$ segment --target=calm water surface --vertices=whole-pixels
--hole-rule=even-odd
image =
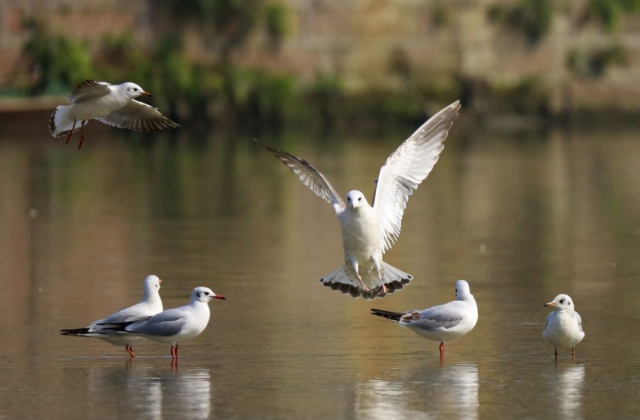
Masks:
[[[282,164],[244,138],[218,135],[140,138],[93,125],[82,153],[19,121],[0,124],[0,323],[0,419],[209,419],[549,419],[640,419],[640,328],[640,142],[634,132],[522,135],[454,132],[435,170],[408,203],[400,241],[384,258],[417,279],[405,291],[374,302],[355,300],[322,287],[316,280],[342,263],[340,231],[332,209],[306,189]],[[211,302],[212,320],[203,335],[182,345],[179,367],[171,367],[168,346],[147,342],[134,348],[139,356],[131,362],[123,349],[95,340],[58,336],[59,328],[79,327],[140,299],[142,278],[153,272],[165,280],[161,293],[167,308],[185,304],[193,287],[206,285],[229,300]],[[341,192],[361,188],[370,198],[379,166],[411,129],[380,136],[342,136],[326,139],[298,134],[262,138],[311,161],[323,170]],[[437,344],[368,314],[371,307],[395,310],[423,308],[453,299],[455,279],[468,279],[481,311],[478,325],[469,335],[447,344],[446,360],[439,363]],[[548,311],[542,305],[561,292],[571,294],[583,318],[586,335],[574,364],[566,353],[554,364],[553,349],[540,338]]]

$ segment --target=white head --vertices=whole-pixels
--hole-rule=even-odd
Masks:
[[[363,193],[357,190],[353,190],[348,192],[346,196],[347,200],[347,208],[356,209],[360,207],[368,204],[368,203]]]
[[[191,303],[200,302],[208,303],[210,300],[215,299],[226,300],[224,296],[217,295],[210,289],[206,287],[197,287],[192,291],[191,298]]]
[[[151,97],[152,95],[148,92],[147,92],[138,85],[131,82],[127,82],[119,85],[119,89],[129,97],[132,99],[143,95]]]
[[[154,275],[150,275],[145,278],[143,285],[143,300],[146,300],[152,297],[159,297],[160,284],[163,283],[161,279]]]
[[[473,296],[470,291],[470,287],[467,281],[463,280],[458,280],[455,285],[456,299],[457,300],[466,300],[471,298],[472,300]]]
[[[564,294],[559,294],[561,295],[556,296],[553,301],[549,302],[544,305],[546,307],[553,307],[555,311],[574,310],[574,304],[572,299],[568,295]]]

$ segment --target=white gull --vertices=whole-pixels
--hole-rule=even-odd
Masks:
[[[413,276],[383,262],[383,254],[390,249],[400,235],[403,213],[409,198],[434,167],[444,147],[444,142],[460,109],[460,102],[456,101],[433,116],[392,153],[381,168],[376,183],[373,205],[369,204],[361,191],[353,190],[346,195],[347,204],[341,199],[340,195],[323,174],[305,160],[257,141],[256,143],[282,160],[300,180],[316,194],[332,205],[341,224],[345,264],[319,280],[326,286],[357,298],[362,295],[365,299],[381,298],[402,288],[412,280]]]

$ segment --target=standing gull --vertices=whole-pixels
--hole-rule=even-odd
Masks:
[[[581,342],[585,335],[582,326],[581,316],[576,312],[571,298],[565,294],[560,294],[552,301],[545,304],[544,307],[553,307],[554,311],[549,314],[546,323],[546,327],[542,334],[543,338],[556,348],[554,351],[556,359],[558,356],[557,348],[571,350],[572,358],[575,358],[575,346]]]
[[[470,291],[469,284],[464,280],[458,280],[455,286],[456,300],[420,311],[414,310],[402,313],[376,309],[371,309],[372,315],[380,316],[398,322],[400,326],[409,328],[419,335],[427,339],[440,342],[439,350],[441,359],[444,358],[444,342],[463,336],[474,328],[478,319],[478,310],[476,302]]]
[[[129,82],[117,85],[87,80],[80,84],[67,99],[72,104],[67,106],[63,105],[58,106],[51,116],[49,123],[49,131],[53,137],[66,137],[67,144],[79,126],[81,134],[78,150],[82,147],[84,139],[84,126],[88,120],[95,119],[107,125],[144,132],[159,132],[179,127],[179,125],[161,114],[156,108],[135,100],[140,95],[153,96],[134,83]]]
[[[129,322],[146,319],[163,311],[163,305],[159,293],[160,285],[163,281],[154,275],[150,275],[145,279],[143,287],[143,298],[141,302],[137,304],[114,313],[106,318],[95,321],[85,328],[60,330],[62,335],[67,335],[83,337],[91,337],[103,340],[117,346],[124,346],[131,357],[135,357],[131,343],[140,339],[140,337],[121,334],[104,327],[104,324]]]
[[[400,235],[402,217],[409,197],[432,170],[444,147],[444,142],[460,108],[460,102],[456,101],[439,112],[424,124],[389,156],[379,172],[372,207],[367,201],[362,192],[355,190],[348,192],[346,206],[340,195],[323,174],[305,160],[257,141],[256,143],[282,160],[300,180],[316,194],[332,205],[341,224],[345,264],[319,280],[326,286],[344,293],[349,293],[355,298],[362,296],[366,299],[381,298],[409,284],[414,277],[382,261],[383,254],[390,249]]]
[[[208,302],[214,299],[226,300],[224,296],[217,295],[207,287],[197,287],[192,292],[189,304],[181,307],[167,310],[156,315],[144,321],[123,323],[117,326],[110,326],[113,330],[128,333],[127,336],[134,336],[138,335],[162,343],[171,344],[171,355],[173,360],[177,360],[179,343],[193,339],[204,331],[209,321],[210,313]]]

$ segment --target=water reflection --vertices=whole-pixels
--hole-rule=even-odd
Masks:
[[[568,419],[580,419],[584,418],[582,412],[582,402],[585,373],[585,365],[576,365],[572,366],[557,366],[555,374],[552,378],[550,386],[550,393],[555,396],[556,404],[558,410],[561,414],[561,418]]]
[[[356,412],[359,417],[365,419],[428,419],[443,416],[450,418],[468,419],[473,420],[478,418],[479,400],[479,390],[478,369],[476,363],[462,363],[450,366],[446,365],[436,367],[411,375],[408,380],[394,381],[374,379],[364,383],[358,387],[356,398]]]
[[[102,367],[92,367],[89,372],[89,392],[95,404],[112,406],[113,411],[120,409],[135,413],[135,417],[152,420],[160,420],[164,418],[177,418],[198,420],[210,418],[211,412],[211,379],[209,370],[201,368],[191,368],[183,370],[176,369],[171,371],[161,368],[157,370],[152,367],[138,367],[128,361],[125,368]],[[122,405],[125,400],[127,405]]]

